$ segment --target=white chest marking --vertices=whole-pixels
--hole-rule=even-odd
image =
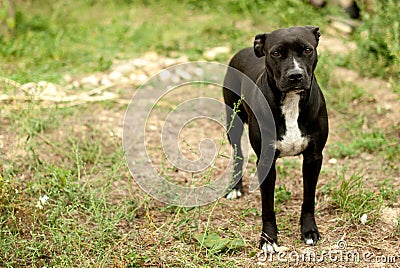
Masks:
[[[284,135],[281,139],[276,142],[276,147],[280,152],[280,157],[287,156],[291,156],[300,154],[307,146],[309,141],[307,137],[302,136],[301,132],[298,125],[299,107],[300,95],[296,92],[290,92],[286,94],[285,98],[282,103],[281,109],[285,120],[286,131]]]

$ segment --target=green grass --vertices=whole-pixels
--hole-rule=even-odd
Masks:
[[[375,126],[368,128],[363,127],[365,120],[364,116],[359,116],[355,120],[351,121],[346,124],[342,125],[343,131],[346,135],[347,139],[333,143],[328,149],[329,155],[336,158],[353,157],[360,155],[361,153],[380,154],[383,159],[391,161],[398,161],[399,159],[400,147],[395,133],[398,131],[398,127],[393,126],[393,132],[389,131],[384,132]]]
[[[394,153],[386,154],[388,150],[392,151],[390,148],[398,152],[399,149],[397,145],[397,141],[394,139],[386,138],[384,132],[375,131],[371,133],[360,132],[356,133],[352,134],[352,138],[349,143],[343,142],[338,142],[333,145],[329,150],[331,156],[338,158],[342,158],[348,156],[354,156],[358,155],[363,152],[372,153],[385,153],[386,155],[385,158],[392,158],[397,156]]]
[[[400,195],[400,191],[393,188],[393,179],[387,179],[375,185],[371,184],[370,179],[365,176],[355,173],[350,173],[346,167],[338,176],[335,180],[329,182],[322,187],[321,190],[324,194],[330,196],[330,206],[335,210],[340,212],[340,216],[341,222],[353,224],[360,224],[360,219],[363,214],[367,214],[367,220],[368,224],[374,224],[379,217],[383,206],[390,206],[397,202]]]
[[[104,102],[65,108],[42,106],[40,102],[29,101],[26,108],[11,108],[16,102],[0,103],[0,266],[9,267],[139,267],[143,266],[196,267],[200,266],[237,267],[248,266],[257,251],[255,234],[259,234],[261,210],[258,199],[249,194],[247,204],[224,201],[197,208],[177,208],[158,203],[134,185],[126,166],[120,138],[114,134],[117,124],[107,120],[111,115],[121,118],[127,106],[112,102]],[[204,51],[211,47],[228,46],[234,51],[251,45],[255,34],[293,25],[319,25],[323,33],[328,27],[327,15],[344,15],[335,7],[317,10],[303,1],[256,1],[252,3],[240,0],[218,1],[147,1],[112,0],[51,1],[39,0],[35,1],[17,1],[17,15],[14,35],[0,37],[0,75],[22,83],[45,80],[64,84],[63,78],[65,74],[80,75],[88,73],[107,71],[115,59],[140,57],[144,52],[153,51],[165,56],[174,57],[185,54],[192,60],[200,59]],[[333,69],[346,59],[332,60],[334,56],[327,53],[320,57],[317,74],[332,113],[344,114],[346,123],[334,130],[340,138],[326,149],[330,157],[343,158],[356,158],[366,152],[390,163],[390,172],[398,172],[399,146],[397,142],[398,127],[388,130],[372,125],[368,131],[362,129],[364,117],[352,111],[351,103],[355,100],[366,106],[368,94],[354,83],[335,84],[331,75]],[[397,181],[387,179],[374,190],[365,188],[361,176],[352,176],[349,180],[327,169],[322,176],[334,178],[323,192],[330,198],[335,211],[356,222],[361,213],[372,213],[375,221],[380,206],[385,202],[395,204],[400,194],[392,187]],[[285,159],[277,169],[283,186],[286,180],[294,181],[294,171],[301,167],[297,160]],[[279,186],[276,192],[277,202],[281,208],[289,203],[299,205],[297,197],[302,194]],[[363,71],[367,75],[381,75],[374,70],[373,60],[368,58],[365,66],[360,66],[355,59],[352,68]],[[292,224],[296,217],[291,215],[280,223],[286,234],[295,233]],[[395,33],[389,29],[389,38],[379,42],[387,42],[387,49],[396,52]],[[389,75],[397,64],[395,60],[383,61],[386,52],[379,56],[379,64],[386,64]],[[369,18],[364,21],[360,30],[372,31],[375,19]],[[1,93],[17,91],[12,86],[1,83]],[[358,37],[359,32],[354,37],[365,53],[369,48]],[[40,208],[36,205],[44,195],[50,198]],[[216,58],[218,62],[226,63],[230,55],[223,55]],[[256,159],[251,155],[250,166],[254,166]],[[213,239],[197,239],[199,234]],[[132,89],[118,88],[121,93]],[[176,172],[165,167],[164,172]]]
[[[284,185],[282,186],[276,187],[275,192],[275,201],[277,204],[281,204],[289,200],[291,196],[291,192],[287,190],[285,186]]]
[[[400,189],[396,189],[396,188],[392,186],[394,180],[392,179],[385,179],[379,186],[380,196],[390,205],[392,205],[396,203],[400,194]]]
[[[94,263],[108,265],[113,254],[112,247],[118,245],[119,240],[114,239],[122,236],[117,232],[116,224],[124,220],[130,221],[135,217],[136,205],[130,200],[120,200],[122,206],[116,206],[110,198],[110,187],[113,181],[121,180],[120,169],[125,166],[122,150],[117,139],[105,136],[103,131],[97,130],[95,125],[88,125],[94,129],[90,134],[84,134],[78,139],[73,136],[73,124],[61,125],[62,119],[66,120],[79,111],[70,112],[64,109],[46,110],[36,109],[14,114],[10,119],[13,126],[20,131],[23,143],[19,146],[28,153],[24,156],[20,155],[13,159],[8,159],[1,169],[2,191],[0,203],[1,247],[0,262],[9,266],[34,264],[38,266],[49,265],[50,258],[52,265],[64,265],[71,266],[79,264],[89,266]],[[40,197],[45,195],[50,198],[43,206],[43,210],[35,206]],[[52,133],[56,128],[64,132],[65,136],[60,138],[59,133]],[[97,259],[84,258],[91,251]],[[51,152],[49,157],[43,150]],[[129,255],[134,252],[125,252]],[[49,125],[49,120],[54,123]]]
[[[369,223],[374,223],[379,216],[380,210],[383,204],[383,198],[367,188],[363,177],[355,174],[351,175],[351,177],[346,179],[344,174],[336,180],[338,187],[333,189],[331,194],[332,198],[331,205],[343,213],[342,217],[346,220],[352,221],[353,223],[358,224],[362,215],[367,214]]]

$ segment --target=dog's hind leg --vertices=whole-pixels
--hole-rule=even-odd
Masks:
[[[241,138],[244,128],[243,124],[248,121],[246,112],[242,103],[240,92],[241,82],[232,70],[229,70],[225,78],[223,92],[224,99],[226,106],[226,113],[227,135],[234,152],[233,170],[232,179],[232,190],[225,196],[229,199],[234,199],[239,198],[242,194],[242,178],[243,156],[241,145]]]
[[[244,116],[243,112],[238,109],[244,109],[242,106],[241,108],[238,102],[232,110],[229,106],[226,110],[227,118],[227,131],[228,139],[233,149],[234,154],[233,165],[233,172],[232,177],[233,185],[232,190],[225,196],[229,199],[234,199],[239,198],[242,194],[242,177],[243,159],[243,155],[241,145],[241,138],[244,128],[243,123]]]

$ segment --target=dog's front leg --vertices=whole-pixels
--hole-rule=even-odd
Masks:
[[[274,192],[276,177],[275,160],[271,167],[267,176],[260,186],[261,191],[262,205],[262,220],[263,224],[261,237],[260,242],[260,248],[265,250],[269,253],[273,253],[277,250],[278,244],[278,240],[277,235],[278,231],[276,222],[276,218],[274,210]],[[258,165],[258,169],[262,168],[262,165]]]
[[[315,220],[314,212],[315,208],[315,197],[316,187],[322,163],[322,153],[317,154],[313,153],[311,154],[304,154],[303,165],[303,186],[304,190],[303,195],[303,201],[300,221],[301,229],[302,239],[306,244],[311,245],[316,245],[316,244],[320,238],[320,236]]]

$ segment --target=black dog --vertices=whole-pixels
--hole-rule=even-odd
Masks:
[[[263,224],[260,247],[272,253],[277,249],[278,244],[276,219],[274,209],[274,190],[276,177],[275,162],[278,157],[303,155],[303,164],[302,169],[304,194],[300,221],[302,238],[307,245],[315,245],[320,238],[314,215],[316,186],[322,163],[322,152],[328,136],[328,120],[325,101],[314,74],[317,63],[317,47],[320,35],[318,27],[306,26],[275,30],[270,33],[259,34],[255,38],[253,48],[246,48],[237,53],[231,60],[229,64],[233,69],[228,70],[225,78],[223,92],[225,102],[231,109],[227,108],[228,134],[229,139],[238,156],[234,168],[234,178],[238,182],[227,196],[232,199],[240,197],[242,193],[242,155],[240,143],[243,127],[239,120],[249,124],[249,134],[250,142],[257,156],[257,167],[259,176],[262,200],[262,218]],[[264,132],[269,130],[262,127],[262,122],[257,122],[253,109],[271,109],[275,126],[274,140],[272,146],[272,167],[262,175],[259,171],[268,166],[263,159],[261,147],[261,138]],[[263,103],[259,97],[254,97],[255,88],[249,86],[244,81],[250,78],[258,87],[270,107],[260,107]],[[236,109],[236,118],[232,109]]]

